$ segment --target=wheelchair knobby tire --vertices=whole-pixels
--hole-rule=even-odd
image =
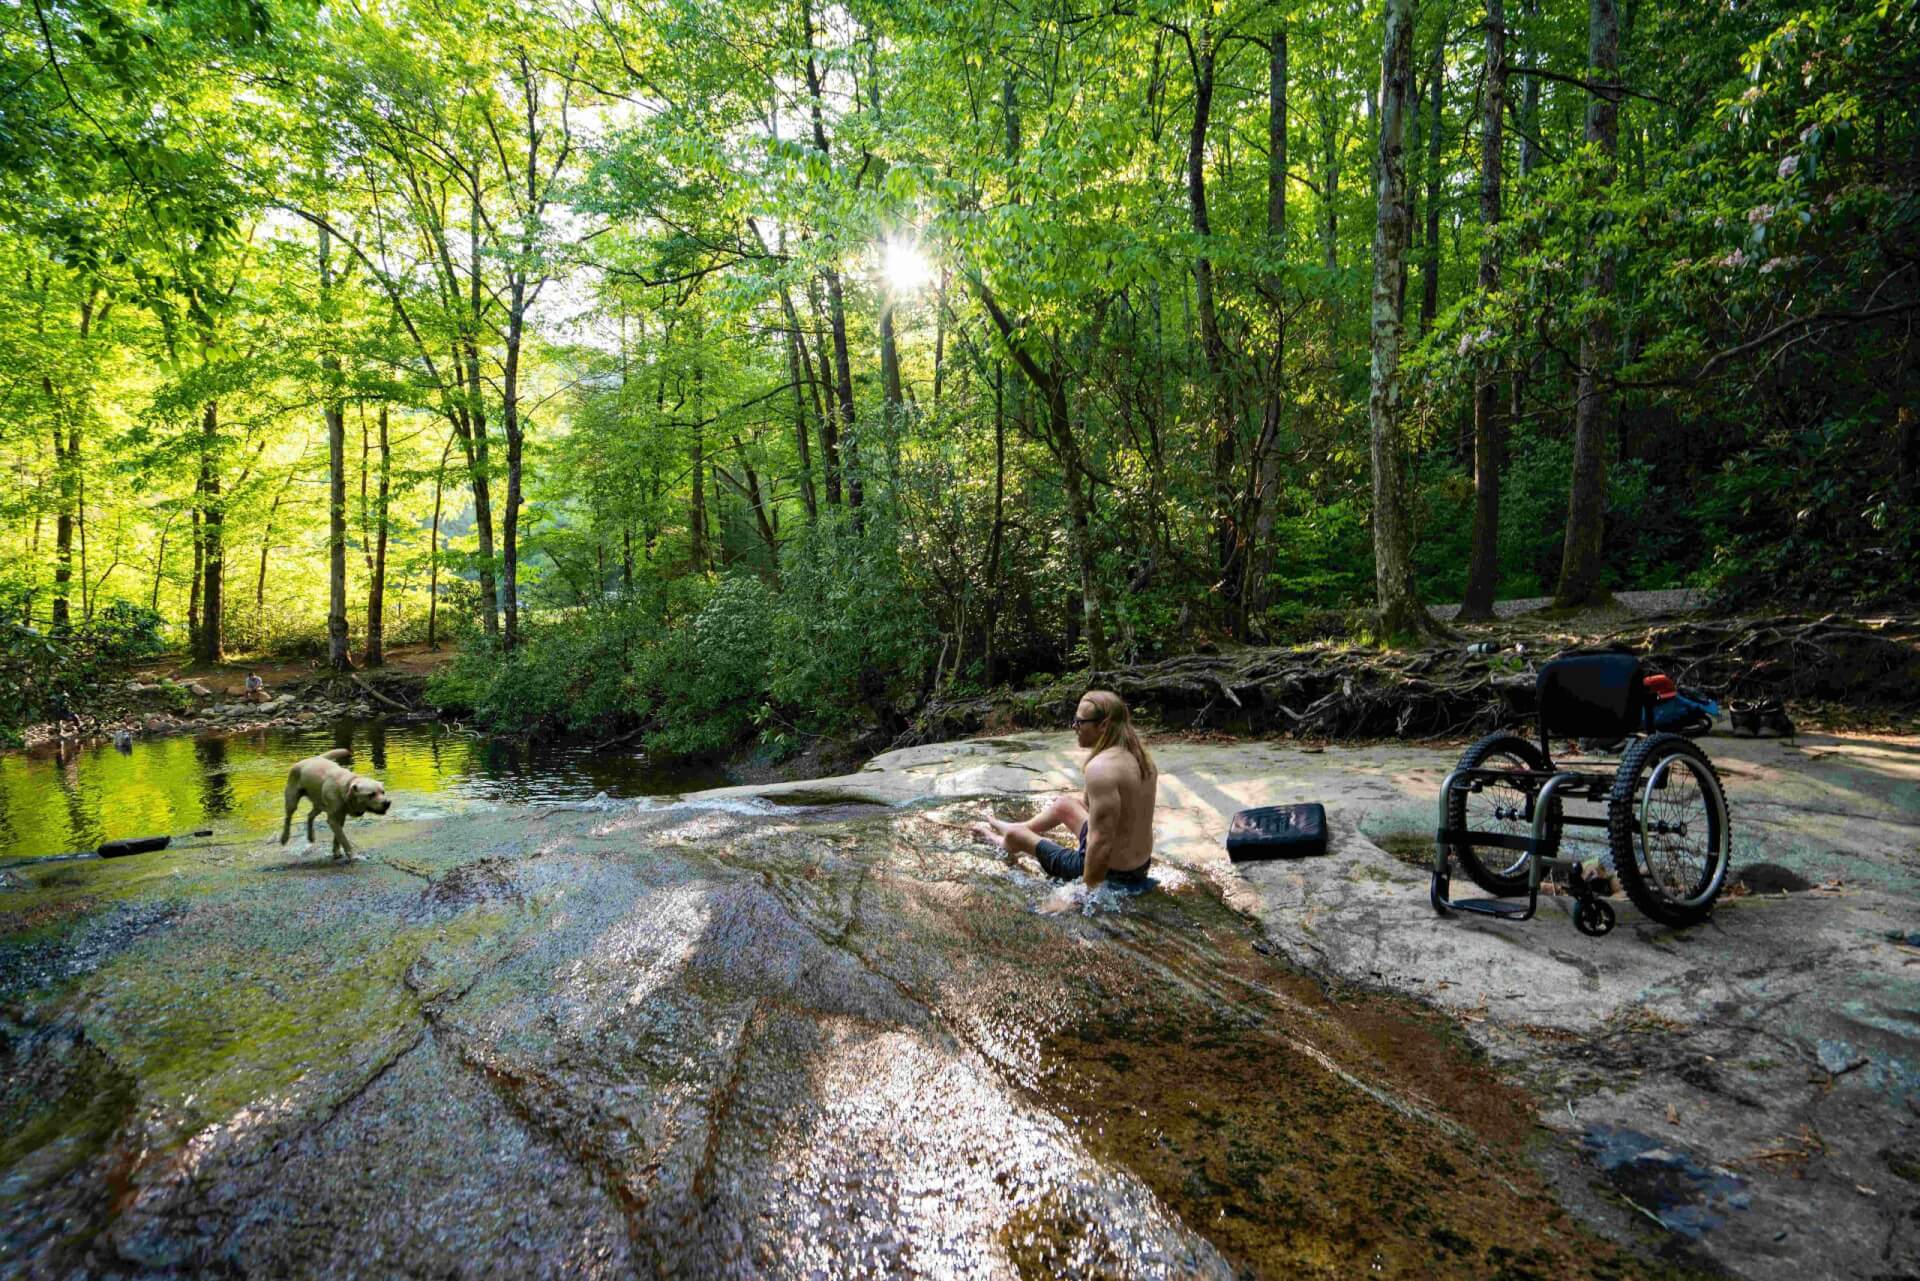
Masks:
[[[1529,886],[1529,857],[1525,852],[1497,846],[1477,847],[1465,840],[1454,840],[1450,849],[1470,878],[1487,893],[1505,898],[1527,894]],[[1536,744],[1515,734],[1503,731],[1487,735],[1470,746],[1459,759],[1459,768],[1500,768],[1497,758],[1502,757],[1526,770],[1545,771],[1549,764]],[[1469,792],[1456,787],[1448,797],[1447,826],[1454,831],[1467,830],[1476,816],[1468,813]],[[1561,836],[1560,803],[1555,799],[1539,856],[1553,858]],[[1530,832],[1530,821],[1515,819],[1501,821],[1503,832],[1520,836]],[[1529,813],[1533,805],[1529,794],[1525,808]],[[1516,794],[1525,789],[1506,789]]]
[[[1609,835],[1613,864],[1630,899],[1650,919],[1677,928],[1696,924],[1708,917],[1726,881],[1730,862],[1730,817],[1721,781],[1706,753],[1689,738],[1660,732],[1632,744],[1622,758],[1608,802]],[[1670,785],[1673,793],[1656,798],[1654,792],[1666,792]]]

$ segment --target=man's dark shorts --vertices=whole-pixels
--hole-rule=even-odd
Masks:
[[[1088,824],[1083,823],[1080,830],[1078,848],[1072,849],[1046,838],[1036,840],[1035,855],[1042,868],[1049,876],[1063,881],[1081,879],[1084,873]],[[1140,890],[1151,888],[1153,882],[1149,875],[1151,864],[1150,857],[1148,862],[1137,868],[1124,871],[1109,871],[1105,881],[1121,889]]]

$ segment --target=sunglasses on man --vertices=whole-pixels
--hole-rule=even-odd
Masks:
[[[1070,727],[1076,730],[1083,726],[1095,725],[1101,723],[1105,717],[1097,716],[1092,718],[1074,718],[1069,721]]]

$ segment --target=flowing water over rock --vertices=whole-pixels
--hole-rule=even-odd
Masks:
[[[1048,884],[1000,861],[921,809],[594,802],[354,825],[367,861],[344,867],[265,837],[126,860],[15,869],[0,906],[0,1272],[24,1274],[830,1277],[1509,1276],[1615,1275],[1624,1260],[1576,1227],[1546,1195],[1523,1154],[1533,1106],[1470,1056],[1441,1019],[1380,997],[1335,997],[1267,955],[1258,934],[1200,878],[1169,868],[1159,891],[1058,918],[1033,912]]]

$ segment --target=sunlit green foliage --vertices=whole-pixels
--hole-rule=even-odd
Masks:
[[[0,608],[50,641],[129,603],[157,612],[170,645],[206,632],[207,561],[218,554],[225,647],[318,647],[325,619],[329,406],[345,415],[348,575],[356,612],[380,575],[389,642],[460,628],[469,649],[438,689],[500,727],[641,734],[655,751],[689,753],[895,723],[928,696],[1086,664],[1151,658],[1196,644],[1321,634],[1373,600],[1366,399],[1381,17],[1373,4],[1076,6],[1063,0],[824,6],[801,0],[588,6],[388,3],[324,10],[260,0],[13,6],[0,28]],[[1772,595],[1842,605],[1912,599],[1920,539],[1916,239],[1920,239],[1920,32],[1915,7],[1862,1],[1625,6],[1618,90],[1590,78],[1586,5],[1509,2],[1504,218],[1478,214],[1485,11],[1473,0],[1433,0],[1416,17],[1406,386],[1421,593],[1457,599],[1470,544],[1472,387],[1492,371],[1511,422],[1498,550],[1503,595],[1552,593],[1564,534],[1581,330],[1600,308],[1611,318],[1607,580],[1616,587],[1710,586],[1735,603]],[[1620,97],[1618,180],[1605,186],[1582,122],[1596,92]],[[1504,262],[1497,289],[1475,283],[1484,244]],[[1585,287],[1596,253],[1616,269],[1610,294]],[[1288,164],[1270,186],[1274,126],[1284,124]]]

